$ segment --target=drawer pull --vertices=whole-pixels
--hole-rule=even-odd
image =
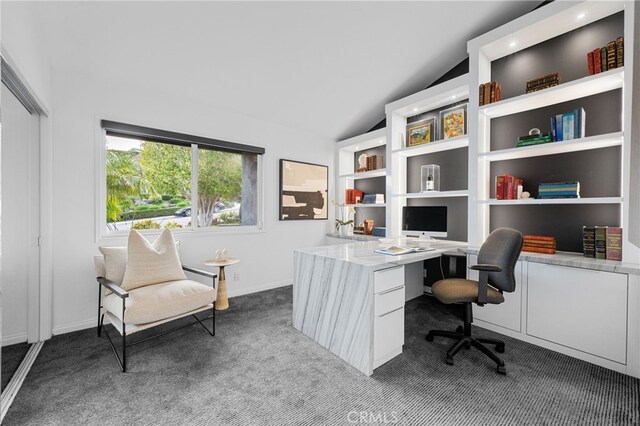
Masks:
[[[381,315],[378,315],[378,318],[381,318],[388,315],[398,311],[398,310],[403,309],[404,309],[404,306],[402,306],[396,309]]]
[[[401,288],[405,286],[404,285],[399,285],[399,286],[386,290],[383,291],[375,294],[379,295],[383,295],[391,292],[396,291]]]

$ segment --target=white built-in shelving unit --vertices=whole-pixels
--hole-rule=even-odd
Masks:
[[[406,146],[405,138],[408,118],[430,111],[442,109],[454,103],[468,99],[469,95],[469,74],[463,75],[386,105],[385,110],[387,118],[387,156],[390,160],[388,164],[387,184],[387,194],[390,194],[390,206],[387,210],[387,236],[398,237],[401,233],[401,220],[402,208],[407,204],[407,199],[431,199],[457,197],[467,197],[466,188],[462,190],[421,193],[407,193],[407,158],[463,148],[469,146],[469,139],[467,135],[457,137],[444,140],[439,140],[416,146]]]
[[[387,168],[363,172],[355,172],[356,153],[379,147],[386,145],[386,131],[384,128],[344,140],[337,143],[335,163],[337,165],[336,170],[335,200],[339,203],[344,203],[346,189],[353,189],[358,180],[378,178],[387,176]],[[363,203],[347,205],[359,210],[372,208],[379,209],[385,209],[388,203],[380,204],[364,204]],[[387,157],[383,160],[387,163]],[[387,196],[385,193],[385,202]]]

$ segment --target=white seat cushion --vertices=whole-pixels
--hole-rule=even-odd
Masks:
[[[129,297],[124,300],[126,308],[124,322],[128,324],[144,324],[183,314],[207,305],[213,303],[216,297],[216,292],[212,287],[190,280],[178,280],[136,288],[129,291]],[[104,298],[103,307],[122,321],[122,300],[116,294],[110,294]]]

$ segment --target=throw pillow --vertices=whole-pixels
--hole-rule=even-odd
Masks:
[[[97,248],[102,254],[104,259],[105,273],[105,278],[120,286],[122,283],[124,277],[127,261],[127,247],[103,247],[101,246]]]
[[[179,258],[174,238],[169,229],[165,229],[152,245],[137,230],[131,230],[128,241],[127,264],[121,288],[131,290],[139,287],[171,281],[187,279],[182,269]]]

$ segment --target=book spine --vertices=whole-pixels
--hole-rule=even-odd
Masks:
[[[497,200],[501,200],[504,199],[505,176],[501,175],[502,176],[496,176],[495,191],[495,195]]]
[[[600,49],[594,49],[593,53],[594,57],[594,73],[596,74],[602,72],[601,64],[601,60]]]
[[[600,50],[600,58],[601,64],[600,62],[601,67],[601,71],[604,72],[608,70],[607,65],[607,49],[606,47],[602,47]]]
[[[509,200],[514,199],[513,196],[514,177],[510,175],[506,175],[506,182],[505,199]]]
[[[610,41],[607,45],[607,69],[612,69],[616,68],[617,64],[616,56],[617,54],[616,44],[615,39],[614,41]]]
[[[594,75],[593,52],[589,52],[588,54],[587,52],[587,63],[588,75]]]
[[[501,84],[497,83],[496,86],[496,101],[500,101],[502,99],[501,94]]]
[[[556,250],[555,249],[534,247],[523,245],[522,250],[522,251],[549,254],[555,254]]]
[[[606,259],[610,260],[621,261],[622,259],[622,227],[608,227],[606,230]]]
[[[573,135],[574,130],[573,119],[574,121],[573,113],[566,113],[562,115],[563,117],[563,140],[569,140],[574,138]]]
[[[479,105],[482,106],[484,105],[484,84],[480,84],[479,87]]]
[[[595,258],[595,228],[593,227],[583,226],[583,255],[586,257]]]
[[[529,235],[525,235],[522,237],[526,240],[530,240],[547,241],[551,241],[555,242],[556,241],[555,237],[549,236]]]
[[[484,86],[484,103],[485,105],[490,103],[491,102],[490,98],[491,90],[491,82],[487,82]]]
[[[551,133],[552,139],[553,141],[557,141],[556,124],[556,118],[557,117],[553,116],[550,118],[551,124]]]
[[[606,259],[606,226],[595,226],[595,257],[598,259]]]
[[[492,83],[491,81],[490,102],[491,103],[492,103],[496,101],[495,97],[496,83],[494,80]]]
[[[562,141],[564,140],[563,129],[563,125],[562,114],[558,114],[557,116],[556,114],[556,125],[557,139],[558,141]]]
[[[620,37],[616,39],[616,48],[617,52],[616,57],[616,66],[619,68],[624,66],[624,37]]]

